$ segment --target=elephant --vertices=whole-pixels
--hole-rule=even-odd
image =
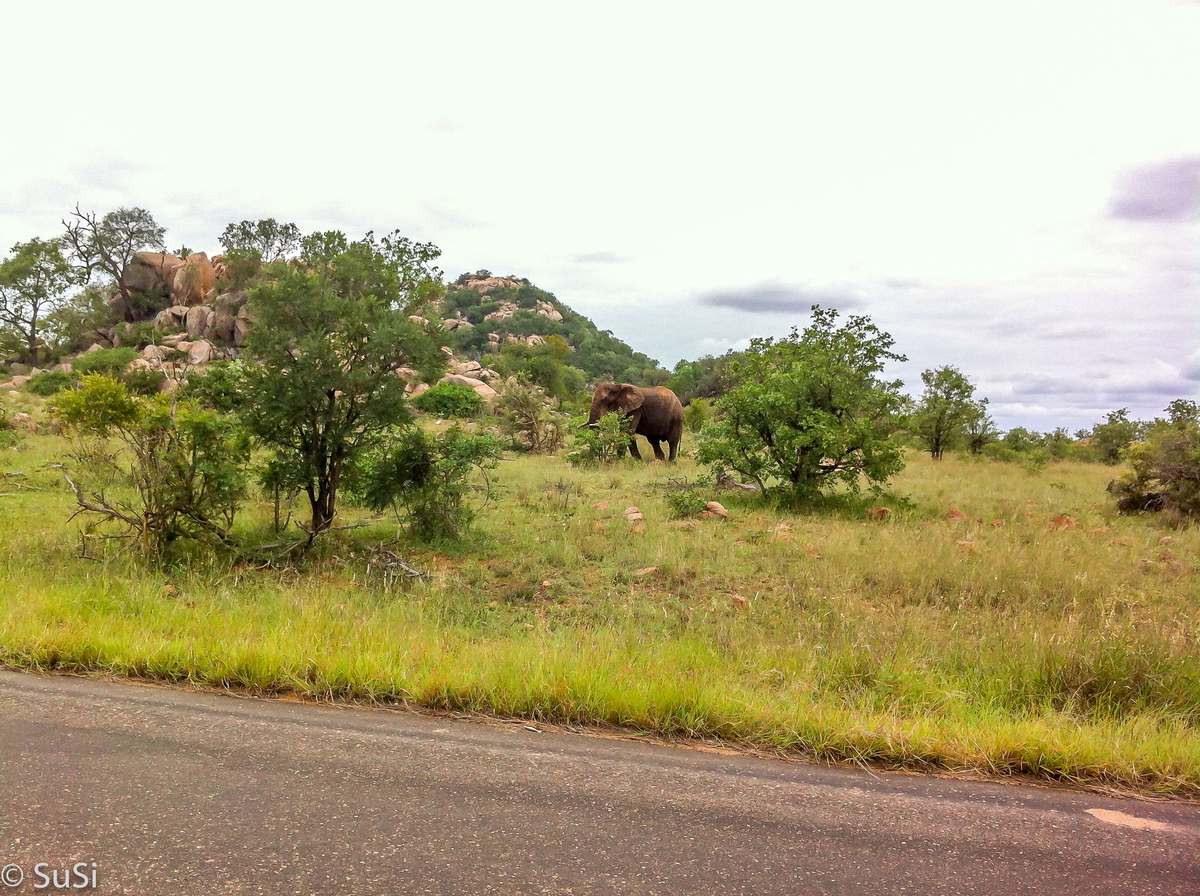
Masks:
[[[665,440],[669,447],[669,462],[675,461],[683,430],[683,408],[675,393],[664,387],[640,387],[630,384],[601,383],[594,389],[587,426],[591,426],[608,413],[617,412],[627,420],[630,434],[629,449],[634,458],[642,459],[636,443],[636,435],[643,435],[652,446],[656,460],[665,460],[660,443]]]

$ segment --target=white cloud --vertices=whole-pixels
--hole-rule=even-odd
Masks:
[[[809,298],[841,296],[845,310],[866,310],[912,359],[902,374],[913,383],[923,367],[952,362],[997,390],[1022,387],[1009,373],[1031,371],[1043,390],[1006,404],[1004,424],[1082,413],[1084,386],[1107,373],[1130,384],[1112,392],[1153,413],[1162,382],[1137,391],[1148,362],[1162,360],[1195,386],[1200,236],[1185,191],[1199,155],[1200,6],[1154,0],[1016,0],[997,10],[953,0],[835,4],[814,1],[743,6],[723,13],[618,3],[606,7],[358,4],[334,11],[270,4],[209,3],[202,12],[165,7],[148,16],[134,3],[24,5],[6,12],[5,29],[20,36],[0,58],[0,79],[38,89],[9,91],[0,146],[0,246],[54,232],[77,200],[87,208],[146,206],[167,226],[170,244],[212,249],[226,222],[269,215],[315,228],[400,230],[442,246],[447,273],[484,268],[527,276],[638,348],[668,363],[705,352],[706,339],[734,345],[804,323]]]

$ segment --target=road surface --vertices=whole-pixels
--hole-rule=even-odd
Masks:
[[[205,894],[812,894],[1200,894],[1200,808],[1178,803],[1149,803],[1054,789],[829,768],[491,723],[391,712],[306,705],[81,679],[0,672],[0,864],[18,869],[24,881],[4,893]],[[72,883],[96,874],[96,889],[34,889],[51,874],[81,863]]]

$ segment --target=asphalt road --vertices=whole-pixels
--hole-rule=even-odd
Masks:
[[[486,723],[409,714],[245,699],[144,686],[0,672],[0,864],[20,867],[25,882],[3,893],[92,892],[108,894],[725,894],[1200,894],[1200,807],[1120,800],[1063,790],[838,769],[525,728],[519,723]],[[85,877],[95,862],[96,890],[35,889],[39,861],[45,874],[82,862]]]

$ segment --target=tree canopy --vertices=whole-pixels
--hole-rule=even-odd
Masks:
[[[891,350],[895,341],[864,316],[852,316],[839,326],[837,311],[813,306],[810,326],[781,340],[755,339],[740,360],[730,365],[736,384],[716,403],[724,416],[701,433],[700,461],[751,478],[764,490],[788,502],[812,498],[837,482],[854,491],[860,487],[860,476],[873,484],[881,483],[904,467],[900,447],[890,438],[903,402],[900,381],[882,378],[885,363],[907,359]]]
[[[133,298],[128,287],[123,281],[123,273],[137,252],[149,249],[163,251],[165,231],[147,210],[139,208],[119,208],[101,217],[92,212],[84,212],[77,206],[71,218],[62,222],[66,230],[63,239],[63,246],[78,266],[82,280],[89,280],[97,271],[111,277],[118,289],[122,306],[119,310],[122,316],[132,320]]]
[[[986,399],[982,403],[974,401],[975,386],[956,368],[949,365],[923,371],[920,375],[925,388],[912,417],[912,424],[933,459],[940,460],[948,447],[952,447],[965,436],[968,423],[972,423],[976,428],[982,424]]]
[[[351,242],[340,231],[308,235],[303,241],[297,260],[270,268],[272,275],[249,290],[249,307],[255,319],[270,324],[251,328],[245,347],[256,362],[242,367],[238,407],[240,415],[258,441],[274,450],[276,468],[287,484],[305,492],[311,505],[311,535],[331,527],[344,472],[364,451],[374,446],[388,428],[410,420],[404,398],[405,382],[397,374],[398,367],[416,367],[431,376],[440,371],[443,360],[435,332],[409,318],[440,292],[439,272],[432,264],[439,254],[437,248],[393,234],[378,239],[372,234]]]
[[[43,326],[46,315],[61,304],[71,286],[78,282],[75,273],[63,257],[58,243],[35,238],[27,242],[17,244],[12,248],[13,256],[0,263],[0,324],[11,331],[21,342],[29,363],[35,366],[39,363]]]

